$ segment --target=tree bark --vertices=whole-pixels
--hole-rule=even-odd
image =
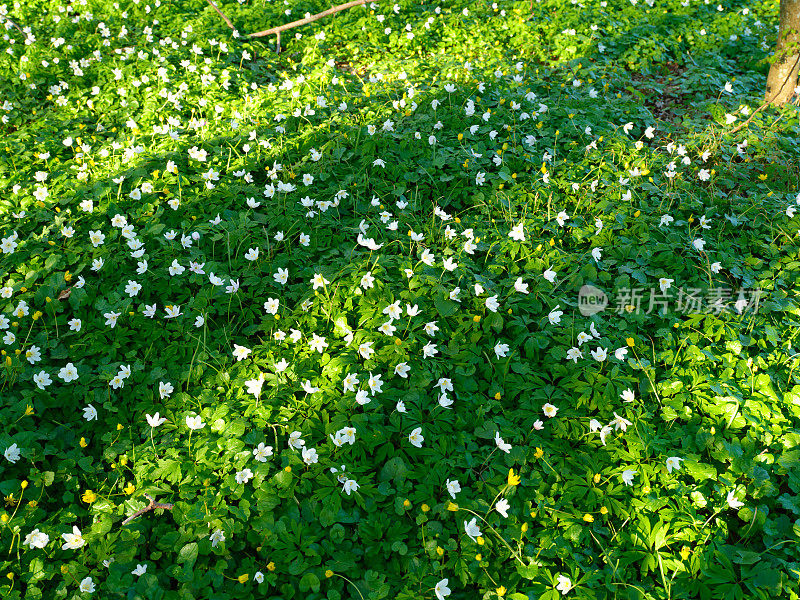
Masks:
[[[771,65],[767,79],[765,98],[766,103],[778,105],[787,103],[791,98],[798,83],[798,75],[800,71],[800,0],[780,0],[779,32],[775,53],[775,60]]]

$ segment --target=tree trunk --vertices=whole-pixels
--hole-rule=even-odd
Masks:
[[[768,73],[765,97],[765,102],[778,105],[787,103],[794,93],[800,70],[800,0],[780,0],[779,33],[773,62]]]

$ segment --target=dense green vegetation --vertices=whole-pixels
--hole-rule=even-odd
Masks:
[[[26,1],[0,7],[5,30],[0,61],[0,416],[0,557],[2,598],[280,599],[559,598],[798,598],[800,560],[800,376],[794,344],[798,329],[800,125],[795,107],[759,111],[777,2],[632,1],[379,3],[358,7],[284,34],[279,56],[273,38],[248,41],[244,35],[326,9],[324,1],[219,3],[239,31],[232,32],[206,2]],[[583,286],[608,305],[592,315],[578,299]]]

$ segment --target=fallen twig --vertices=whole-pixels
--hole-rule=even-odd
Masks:
[[[748,125],[759,112],[773,103],[771,101],[767,100],[753,112],[747,120],[726,134],[733,134],[739,131]],[[789,77],[797,66],[798,62],[800,62],[800,56],[799,56],[792,68],[792,69],[785,79],[780,89],[772,96],[774,97],[781,93],[783,89],[789,81]]]
[[[167,503],[160,503],[155,501],[154,498],[147,494],[143,495],[149,500],[149,504],[145,507],[137,511],[129,517],[125,519],[122,523],[123,526],[131,522],[140,516],[150,511],[157,509],[172,510],[175,504]]]
[[[27,37],[27,35],[22,29],[22,28],[13,21],[5,16],[5,20],[0,20],[0,22],[7,22],[9,23],[19,31],[19,32]]]
[[[263,37],[271,35],[276,35],[277,41],[277,49],[280,53],[280,32],[309,23],[313,22],[325,16],[336,13],[349,8],[366,4],[367,2],[376,0],[355,0],[333,7],[327,10],[300,20],[266,30],[250,34],[246,37],[254,38]]]
[[[225,14],[221,12],[221,11],[212,0],[207,0],[208,4],[214,9],[227,24],[231,29],[236,29],[232,23]]]

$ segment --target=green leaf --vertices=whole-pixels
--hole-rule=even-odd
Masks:
[[[197,542],[190,542],[182,547],[179,552],[177,563],[180,564],[186,562],[192,563],[196,560],[198,556],[199,548]]]
[[[318,592],[320,588],[320,580],[315,574],[311,573],[307,573],[300,579],[299,586],[300,591],[305,592],[311,591]]]

